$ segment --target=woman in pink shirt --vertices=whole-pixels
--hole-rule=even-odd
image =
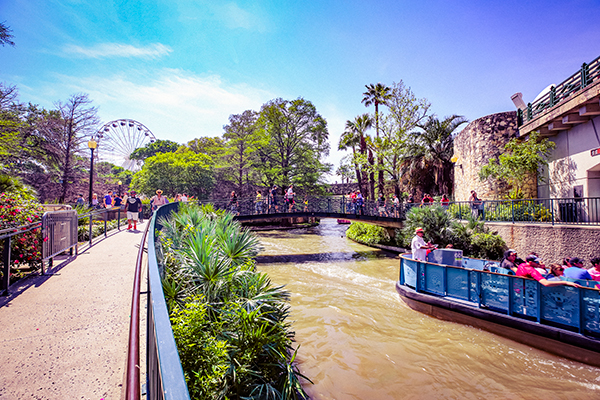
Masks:
[[[593,266],[592,268],[588,270],[588,272],[592,277],[595,281],[600,281],[600,257],[595,257],[590,260]]]

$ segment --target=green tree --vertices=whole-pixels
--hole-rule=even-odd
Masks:
[[[141,170],[134,175],[131,186],[140,192],[148,195],[154,193],[158,189],[164,190],[165,195],[174,195],[178,193],[185,193],[201,199],[207,198],[214,186],[213,162],[210,157],[203,154],[198,154],[188,150],[184,152],[166,153],[159,153],[154,156],[147,158]]]
[[[425,98],[418,99],[411,90],[401,81],[392,85],[390,97],[386,104],[390,113],[385,115],[382,122],[381,138],[375,139],[373,147],[377,152],[382,161],[380,166],[391,178],[395,186],[395,193],[399,198],[401,194],[401,181],[406,180],[414,185],[420,185],[420,181],[411,178],[416,175],[411,169],[406,161],[411,159],[412,155],[408,146],[412,139],[412,132],[427,115],[431,105]]]
[[[464,117],[456,115],[452,115],[441,121],[435,116],[429,116],[424,124],[419,124],[420,130],[414,131],[407,148],[408,154],[405,159],[409,160],[412,168],[418,168],[429,171],[433,176],[435,185],[434,192],[438,194],[451,194],[453,187],[453,175],[452,177],[453,166],[451,160],[453,153],[453,140],[456,129],[467,121]]]
[[[143,147],[135,149],[131,154],[129,158],[135,160],[143,161],[150,157],[154,156],[160,153],[168,153],[177,151],[180,146],[179,144],[173,141],[167,140],[158,140],[147,144]]]
[[[336,175],[341,177],[341,183],[349,183],[354,180],[353,177],[353,173],[352,168],[348,163],[344,162],[344,159],[343,159],[336,171]]]
[[[283,189],[292,183],[307,191],[316,192],[322,188],[322,177],[331,170],[332,166],[323,162],[324,157],[328,156],[329,148],[327,124],[325,120],[317,111],[315,106],[309,101],[300,98],[290,101],[279,98],[262,105],[258,122],[257,161],[256,168],[259,173],[264,184],[269,186],[276,184]]]
[[[249,184],[249,176],[251,172],[251,168],[254,162],[257,143],[259,139],[257,135],[257,125],[258,113],[251,110],[246,110],[242,114],[230,115],[228,125],[224,126],[225,131],[223,135],[226,141],[226,154],[225,158],[228,165],[227,171],[231,171],[229,175],[238,187],[238,192],[243,196],[243,190],[244,176],[246,179],[246,183]]]
[[[367,114],[363,114],[354,118],[354,121],[347,120],[346,123],[345,130],[341,136],[338,146],[340,150],[352,149],[352,162],[354,166],[357,180],[361,192],[365,195],[367,194],[366,186],[367,180],[366,172],[361,166],[364,164],[362,160],[366,160],[367,146],[365,138],[366,132],[372,125],[372,118]]]
[[[379,104],[386,105],[391,98],[392,95],[391,88],[380,83],[365,85],[367,91],[363,93],[363,98],[361,102],[364,103],[365,107],[375,106],[375,114],[376,136],[379,140]],[[384,175],[383,171],[379,166],[378,171],[378,189],[379,193],[384,193]],[[375,198],[374,193],[374,178],[372,175],[371,180],[371,194],[372,198]],[[382,165],[382,160],[378,157],[377,164]]]
[[[482,166],[479,176],[482,181],[491,177],[507,185],[509,190],[508,195],[513,198],[517,198],[522,196],[523,190],[528,181],[537,177],[538,172],[541,167],[547,166],[547,158],[556,145],[547,139],[540,139],[539,132],[532,132],[526,140],[520,140],[516,138],[511,139],[505,146],[505,152],[500,155],[497,159],[490,159],[487,165]]]
[[[202,137],[189,141],[185,147],[196,153],[204,154],[209,156],[215,161],[216,165],[219,165],[219,160],[223,158],[226,152],[225,148],[225,144],[224,140],[220,138],[206,137]]]

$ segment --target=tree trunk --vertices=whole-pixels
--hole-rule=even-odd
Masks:
[[[370,199],[375,199],[375,174],[373,170],[371,168],[371,172],[369,174],[369,187],[370,191],[369,193]],[[368,161],[372,168],[374,165],[374,159],[372,151],[369,148],[368,153]]]

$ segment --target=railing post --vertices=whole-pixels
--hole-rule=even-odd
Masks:
[[[552,221],[552,225],[554,225],[555,221],[554,208],[553,204],[553,200],[551,197],[550,201],[551,217]]]
[[[528,103],[527,108],[527,119],[529,122],[532,118],[532,104],[530,103]]]
[[[0,284],[0,290],[2,290],[0,295],[4,296],[9,294],[8,289],[10,282],[10,273],[11,251],[11,236],[5,238],[4,242],[3,257],[3,264],[2,271],[3,275]]]
[[[458,202],[457,205],[458,203],[459,215],[459,220],[462,220],[462,203]]]
[[[511,199],[511,209],[512,221],[513,225],[515,223],[514,210],[514,201],[516,200]]]
[[[549,103],[550,101],[550,107],[553,107],[556,103],[556,90],[555,86],[552,86],[550,92],[550,98]]]
[[[120,232],[120,213],[121,209],[119,206],[118,213],[118,229]]]
[[[517,111],[517,126],[519,127],[523,125],[523,113],[522,109],[519,108]]]
[[[104,220],[104,233],[105,239],[107,236],[107,220],[109,215],[109,211],[105,211]]]
[[[588,64],[584,63],[582,64],[581,73],[581,87],[582,89],[589,85],[589,68]]]
[[[328,213],[331,213],[331,198],[326,199],[328,200]]]
[[[94,211],[92,210],[89,215],[89,245],[91,248],[92,244],[92,237],[93,215]]]

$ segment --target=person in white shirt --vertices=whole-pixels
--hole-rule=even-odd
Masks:
[[[417,260],[426,261],[427,250],[436,248],[430,243],[426,243],[423,238],[424,232],[422,228],[416,228],[415,232],[415,236],[412,240],[411,245],[412,255],[412,259]]]

